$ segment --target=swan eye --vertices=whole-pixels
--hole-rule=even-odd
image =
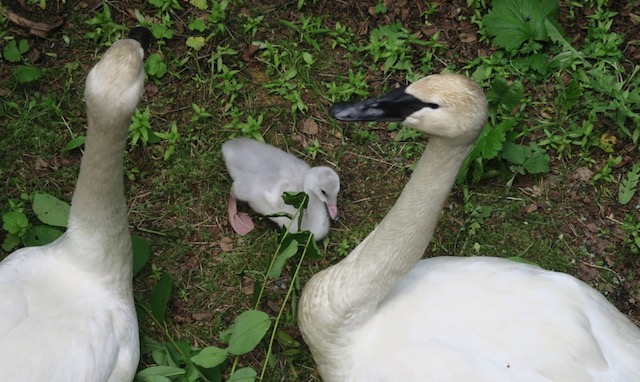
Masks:
[[[439,108],[439,105],[435,103],[424,103],[425,107],[432,109],[434,109],[434,110]]]

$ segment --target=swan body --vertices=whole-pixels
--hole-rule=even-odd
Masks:
[[[123,182],[123,157],[131,117],[142,95],[144,82],[143,50],[151,41],[151,32],[142,28],[134,28],[128,38],[115,42],[88,74],[85,90],[88,121],[87,137],[78,181],[70,209],[68,229],[60,238],[49,245],[19,249],[0,262],[0,381],[91,381],[120,382],[133,380],[139,358],[138,329],[132,289],[132,252],[127,220],[127,211]]]
[[[253,225],[248,215],[237,212],[236,200],[246,201],[255,212],[264,215],[270,215],[282,212],[294,216],[296,209],[284,203],[281,195],[285,192],[297,192],[304,191],[309,197],[308,206],[304,212],[300,227],[313,233],[315,240],[320,240],[327,235],[330,227],[330,221],[338,218],[337,198],[340,185],[339,177],[333,169],[324,166],[312,167],[297,157],[270,145],[246,138],[236,138],[222,144],[222,152],[226,166],[233,180],[229,204],[229,220],[232,227],[238,234],[245,234],[251,231]],[[268,217],[281,227],[289,227],[290,232],[297,232],[299,216],[292,225],[291,218],[284,216]]]
[[[442,74],[425,77],[405,88],[397,89],[382,97],[357,103],[335,105],[330,111],[335,118],[348,121],[365,120],[398,121],[429,134],[430,141],[411,178],[396,203],[383,220],[345,259],[312,277],[303,290],[299,306],[299,324],[304,338],[309,346],[323,381],[328,382],[523,381],[640,381],[640,330],[593,288],[571,276],[504,259],[488,257],[439,257],[420,260],[433,234],[440,213],[461,166],[486,121],[487,107],[486,99],[478,85],[462,75]]]

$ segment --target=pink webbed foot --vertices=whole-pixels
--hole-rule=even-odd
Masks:
[[[254,229],[254,224],[250,216],[246,213],[237,211],[237,202],[232,190],[229,200],[228,212],[229,218],[229,222],[233,230],[240,235],[244,236],[250,232]]]

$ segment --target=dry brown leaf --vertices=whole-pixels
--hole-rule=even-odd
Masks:
[[[302,121],[302,131],[307,134],[311,135],[315,135],[318,134],[319,129],[318,124],[314,120],[310,119],[307,118]]]
[[[220,247],[223,251],[227,252],[232,250],[233,248],[233,239],[229,237],[222,237],[219,242]]]

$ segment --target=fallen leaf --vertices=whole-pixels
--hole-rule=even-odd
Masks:
[[[42,171],[47,169],[48,167],[48,163],[42,158],[37,156],[34,167],[36,171]]]
[[[314,120],[306,118],[302,122],[302,128],[303,132],[310,135],[314,135],[318,134],[319,128],[318,129],[318,125]]]
[[[255,285],[254,280],[246,277],[241,280],[241,288],[242,292],[246,295],[251,295],[254,293]]]
[[[537,210],[538,208],[537,204],[533,203],[532,203],[526,207],[525,212],[527,213],[531,213]]]
[[[192,314],[192,318],[196,321],[201,321],[210,319],[213,317],[211,313],[207,312],[197,312],[199,313],[194,313]]]
[[[573,173],[572,178],[576,180],[584,181],[588,181],[593,177],[594,173],[588,167],[582,166],[584,167],[580,167]]]
[[[587,282],[593,280],[597,275],[597,270],[594,268],[587,265],[583,263],[581,263],[578,267],[577,273],[580,279]]]
[[[224,237],[220,239],[219,244],[221,249],[226,252],[231,251],[233,248],[233,239],[229,237]]]
[[[242,56],[242,61],[247,62],[251,61],[256,52],[260,49],[260,47],[254,44],[250,44],[245,50]]]

